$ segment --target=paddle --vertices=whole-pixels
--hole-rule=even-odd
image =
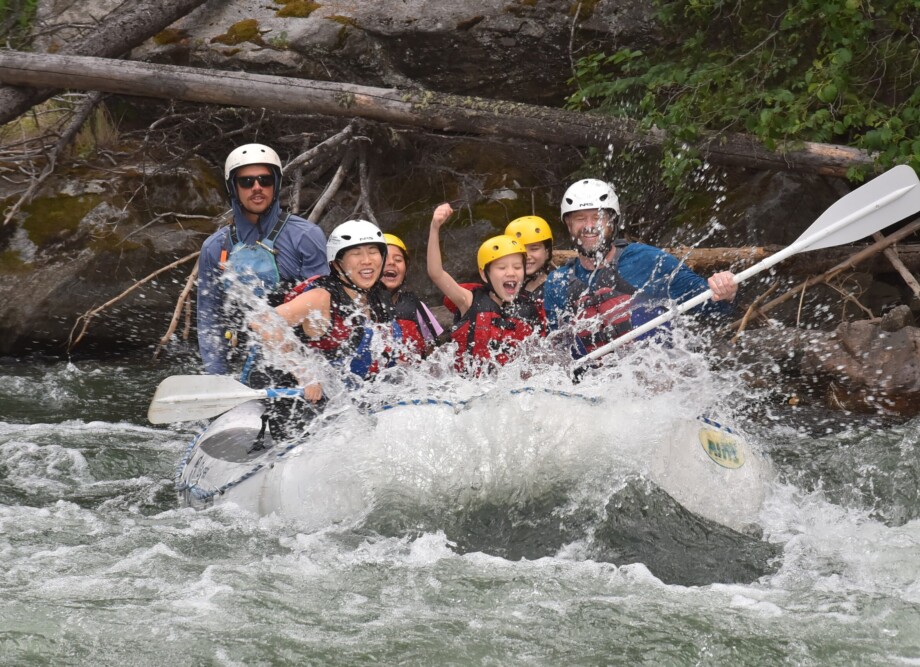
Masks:
[[[303,388],[283,388],[253,389],[227,376],[201,375],[180,375],[166,378],[157,387],[148,411],[148,420],[155,424],[213,418],[247,401],[268,398],[303,398]]]
[[[791,245],[734,276],[734,282],[738,284],[799,252],[842,245],[865,237],[920,211],[920,180],[914,170],[906,165],[898,165],[843,197],[830,207]],[[683,313],[709,300],[713,294],[711,290],[707,290],[619,337],[575,361],[575,367],[602,356]]]

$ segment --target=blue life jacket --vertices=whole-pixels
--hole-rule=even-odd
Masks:
[[[232,280],[236,280],[250,289],[255,296],[263,298],[269,295],[280,283],[281,279],[275,256],[274,243],[290,217],[289,213],[281,222],[274,227],[267,237],[251,244],[240,241],[235,225],[231,225],[226,243],[231,246],[227,254],[227,258],[223,265],[224,272],[222,276],[224,288],[229,289]]]

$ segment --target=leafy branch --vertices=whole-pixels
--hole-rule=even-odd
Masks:
[[[569,107],[634,118],[647,130],[664,129],[670,138],[661,166],[671,187],[686,185],[687,178],[701,163],[699,155],[686,147],[706,132],[747,132],[775,151],[809,141],[848,145],[872,152],[882,168],[904,162],[920,170],[920,3],[911,0],[659,0],[657,18],[668,41],[647,52],[626,48],[611,54],[593,53],[577,61],[572,81],[577,88],[568,101]],[[865,176],[855,167],[848,175],[856,180]]]

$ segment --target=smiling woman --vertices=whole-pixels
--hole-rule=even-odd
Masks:
[[[363,380],[369,379],[390,362],[390,351],[399,344],[399,335],[392,325],[393,313],[380,280],[387,249],[382,232],[372,223],[362,220],[350,220],[336,227],[330,235],[327,244],[327,257],[331,270],[331,275],[311,278],[296,286],[283,304],[274,309],[273,317],[250,321],[250,328],[256,332],[265,349],[252,362],[290,369],[290,376],[298,386],[305,386],[304,397],[313,404],[321,404],[325,395],[317,380],[316,369],[305,365],[294,341],[287,334],[292,326],[303,343],[319,352],[331,362]],[[291,420],[282,412],[273,423],[273,430],[284,432],[291,428]],[[383,340],[383,345],[371,345],[375,337]]]

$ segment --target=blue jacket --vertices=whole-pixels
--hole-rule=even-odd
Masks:
[[[617,269],[621,277],[636,290],[636,299],[651,306],[665,306],[670,302],[681,302],[708,290],[708,283],[675,257],[655,247],[639,243],[629,243],[620,255]],[[544,291],[544,305],[550,330],[556,330],[570,318],[568,289],[571,273],[591,287],[592,272],[584,268],[579,261],[573,266],[564,266],[552,272],[547,278]],[[689,312],[702,315],[717,316],[727,315],[734,309],[731,303],[710,301]]]
[[[220,255],[223,249],[229,246],[227,239],[230,232],[229,226],[224,226],[207,238],[203,244],[199,261],[197,308],[197,325],[199,349],[206,372],[210,374],[224,374],[228,373],[227,346],[224,335],[228,323],[224,311],[224,289],[221,279]],[[275,241],[275,257],[281,280],[293,284],[317,275],[325,275],[330,273],[326,258],[326,239],[321,229],[316,224],[291,214]],[[261,218],[257,226],[246,219],[238,202],[233,201],[233,213],[239,241],[252,244],[268,236],[280,218],[280,205],[277,201]]]

